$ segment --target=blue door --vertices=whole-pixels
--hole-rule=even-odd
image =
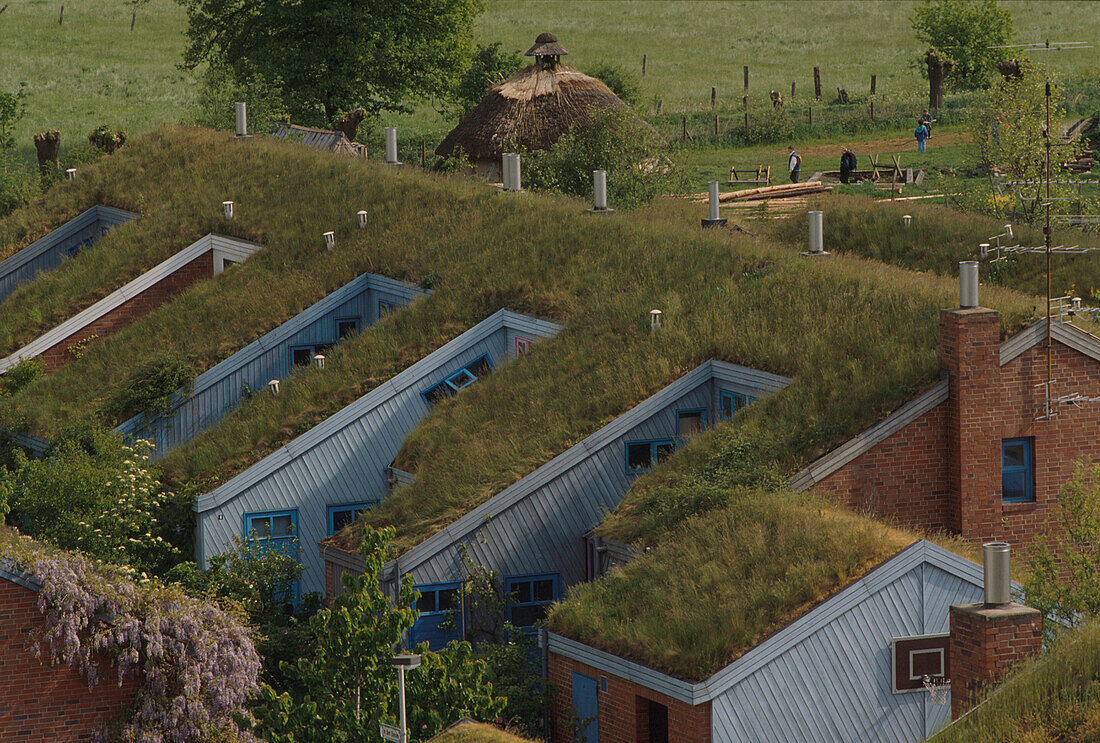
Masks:
[[[421,593],[417,603],[420,614],[411,631],[412,647],[422,642],[428,642],[430,650],[441,651],[450,641],[462,639],[462,618],[461,583],[446,583],[414,586]]]
[[[575,741],[579,743],[598,743],[598,715],[597,680],[586,675],[572,672],[572,690],[574,711],[578,719],[579,728]]]

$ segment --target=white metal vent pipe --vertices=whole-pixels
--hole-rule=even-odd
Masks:
[[[975,308],[979,306],[979,288],[978,261],[963,261],[959,263],[960,273],[960,308]]]
[[[357,213],[359,228],[362,229],[367,227],[368,221],[368,212],[364,210],[357,211]]]
[[[607,210],[607,174],[605,170],[597,170],[593,172],[594,198],[594,209],[599,210]]]
[[[984,603],[989,606],[1006,604],[1011,602],[1009,553],[1010,549],[1009,544],[1004,542],[992,542],[983,544],[984,574]]]
[[[333,231],[328,231],[323,233],[324,242],[327,250],[332,250],[334,246],[334,242],[335,240]]]
[[[821,253],[824,251],[823,238],[823,211],[809,211],[809,252],[814,253]]]
[[[511,178],[512,190],[517,191],[522,191],[521,180],[521,155],[515,152],[512,156],[512,174]]]
[[[236,135],[240,137],[247,136],[247,108],[245,102],[235,102]]]
[[[397,131],[396,127],[385,127],[385,160],[387,164],[398,164],[397,145]]]
[[[77,168],[70,168],[66,170],[67,179],[71,181],[75,180],[77,172]]]
[[[709,219],[715,221],[719,219],[719,181],[711,181],[709,184]]]
[[[226,219],[234,219],[234,201],[223,201],[223,214]]]
[[[511,179],[512,175],[511,164],[512,153],[504,152],[501,157],[502,160],[501,164],[502,190],[507,191],[513,190]]]

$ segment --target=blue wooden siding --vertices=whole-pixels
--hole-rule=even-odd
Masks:
[[[787,378],[722,362],[708,361],[463,517],[402,556],[398,562],[402,574],[410,574],[418,584],[453,580],[463,575],[463,550],[478,564],[509,575],[560,573],[563,588],[587,579],[583,536],[619,503],[638,474],[627,472],[626,443],[632,441],[676,440],[678,411],[706,409],[708,421],[716,420],[721,391],[726,390],[758,399],[787,386]]]
[[[21,285],[30,282],[40,273],[52,270],[84,248],[90,246],[109,230],[135,219],[138,215],[112,207],[94,206],[8,258],[0,262],[0,304]]]
[[[327,506],[379,500],[388,493],[387,469],[406,437],[430,411],[420,392],[486,353],[495,369],[512,357],[507,336],[508,328],[535,338],[550,337],[558,332],[558,325],[501,310],[418,362],[197,501],[196,558],[204,568],[206,558],[225,549],[243,513],[298,508],[303,561],[307,568],[302,579],[304,591],[323,591],[323,565],[315,545],[327,535]]]
[[[264,391],[269,380],[286,378],[293,369],[290,348],[305,346],[313,349],[338,342],[338,320],[360,318],[360,330],[379,320],[379,303],[384,302],[393,307],[401,307],[427,293],[417,287],[374,274],[364,274],[316,303],[197,377],[188,396],[176,395],[175,406],[170,413],[151,417],[145,414],[135,416],[117,427],[127,438],[143,438],[154,442],[153,458],[157,459],[220,421],[239,405],[242,398],[251,392]]]

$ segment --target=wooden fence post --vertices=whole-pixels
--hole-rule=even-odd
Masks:
[[[711,107],[714,111],[716,107],[716,87],[712,85],[711,92]]]
[[[743,69],[744,79],[744,89],[747,93],[749,86],[749,66],[745,65]]]
[[[686,144],[687,139],[687,135],[686,114],[682,118],[682,143]]]
[[[873,99],[870,103],[870,117],[873,122],[875,120],[874,103]]]
[[[813,124],[813,110],[811,105],[808,110],[808,115],[809,117],[808,124],[811,128]]]
[[[815,97],[817,100],[821,100],[821,85],[820,72],[819,67],[815,66],[813,69],[814,79],[815,93]]]
[[[421,166],[426,168],[426,144],[425,139],[422,138],[420,143],[421,147]]]
[[[642,68],[642,74],[643,78],[646,74],[646,71],[647,55],[643,53]]]
[[[131,22],[130,31],[133,32],[136,22],[136,10],[134,10],[132,14],[132,18]]]
[[[876,84],[877,76],[874,74],[871,75],[870,92],[873,96],[876,92]]]
[[[714,135],[717,137],[719,134],[719,115],[715,112],[714,119]]]
[[[742,100],[743,102],[743,106],[747,111],[748,105],[748,95],[744,95]]]
[[[796,85],[794,81],[792,81],[791,86],[791,94],[790,94],[792,101],[794,100],[795,96]]]
[[[748,134],[749,128],[749,115],[747,109],[744,114],[744,123],[746,134]]]
[[[60,7],[59,22],[59,26],[63,24],[64,7],[63,3]]]

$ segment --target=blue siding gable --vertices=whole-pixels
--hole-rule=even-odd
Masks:
[[[93,244],[104,234],[111,229],[136,219],[138,215],[116,208],[96,205],[4,260],[0,262],[0,304],[21,285],[30,282],[40,273],[51,271],[81,250]]]
[[[430,411],[420,391],[437,383],[485,354],[495,368],[513,357],[508,341],[508,330],[532,339],[554,336],[560,328],[556,324],[501,310],[435,351],[208,494],[199,497],[194,508],[197,514],[196,557],[203,568],[207,557],[223,550],[233,537],[229,525],[239,523],[242,513],[298,509],[298,525],[306,570],[301,578],[303,591],[323,591],[323,563],[314,545],[326,536],[328,506],[378,501],[389,493],[389,466],[407,436]]]
[[[363,274],[197,377],[189,395],[177,393],[173,410],[165,415],[150,416],[140,413],[116,428],[129,439],[144,438],[154,442],[153,459],[160,459],[169,451],[216,424],[238,406],[242,398],[254,391],[264,390],[269,379],[285,379],[294,369],[291,348],[304,347],[313,352],[339,341],[340,321],[360,320],[359,329],[379,320],[379,302],[385,302],[390,307],[400,307],[428,293],[417,287],[374,274]]]
[[[731,391],[757,400],[788,385],[788,378],[711,359],[662,390],[401,556],[398,563],[402,574],[411,574],[416,583],[433,583],[459,579],[464,573],[463,554],[482,566],[506,574],[560,574],[563,589],[587,578],[583,536],[622,500],[637,473],[628,468],[628,443],[633,442],[678,442],[680,411],[707,411],[706,421],[716,420],[722,391]],[[352,569],[356,562],[325,546],[322,551]],[[395,562],[390,562],[384,575],[393,581]]]

